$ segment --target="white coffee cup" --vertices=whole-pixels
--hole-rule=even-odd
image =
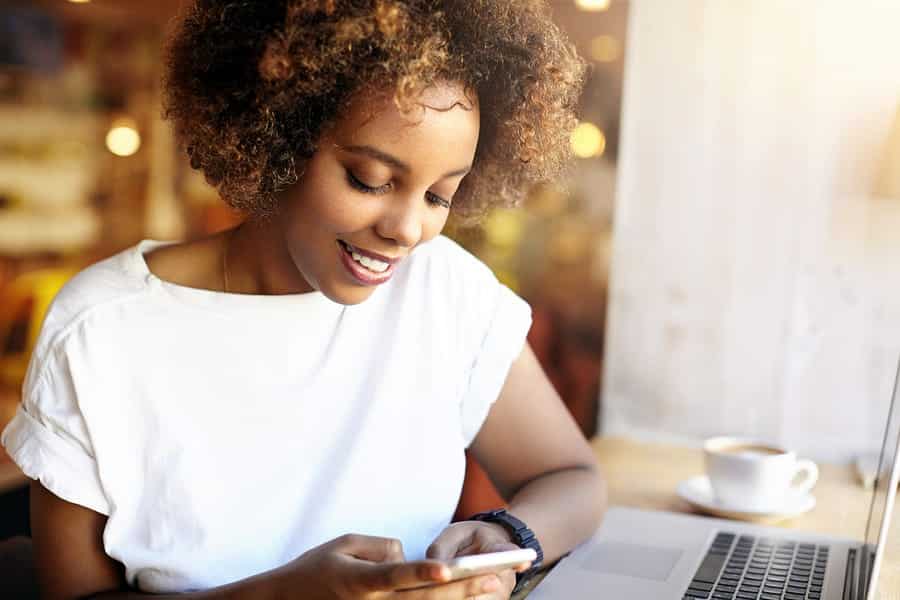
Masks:
[[[812,460],[798,459],[796,453],[774,444],[746,438],[721,436],[709,439],[703,444],[707,475],[717,500],[725,506],[739,510],[762,511],[779,510],[789,500],[807,493],[813,488],[818,478],[818,468]],[[796,480],[802,474],[803,479]]]

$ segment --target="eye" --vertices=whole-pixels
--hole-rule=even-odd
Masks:
[[[436,195],[431,192],[426,192],[426,198],[429,203],[436,206],[440,206],[447,209],[451,208],[451,202]]]
[[[355,189],[361,192],[369,194],[380,195],[387,192],[392,188],[390,183],[375,187],[370,186],[364,183],[349,170],[346,170],[348,183]],[[431,192],[426,192],[426,199],[428,203],[434,206],[439,206],[447,209],[451,209],[451,202]]]
[[[372,187],[367,185],[358,179],[350,170],[346,170],[348,183],[354,188],[364,193],[374,194],[378,195],[388,192],[392,185],[389,183],[376,187]]]

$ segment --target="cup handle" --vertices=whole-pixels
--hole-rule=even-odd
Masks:
[[[793,479],[796,480],[797,476],[803,474],[803,479],[799,482],[792,483],[791,490],[793,494],[802,495],[810,492],[817,482],[819,475],[819,469],[814,461],[806,459],[797,460],[796,470]]]

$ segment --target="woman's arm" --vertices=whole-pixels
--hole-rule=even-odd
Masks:
[[[500,492],[509,502],[509,512],[524,521],[535,533],[542,546],[546,564],[552,563],[592,534],[598,527],[606,507],[606,485],[591,448],[545,375],[527,342],[522,352],[513,363],[499,397],[471,446],[474,457],[484,468]]]
[[[439,563],[431,561],[405,561],[400,540],[363,535],[344,535],[314,548],[281,567],[223,586],[203,591],[163,595],[139,593],[128,588],[122,565],[108,556],[103,549],[102,538],[106,517],[89,509],[61,500],[35,481],[31,487],[32,530],[35,552],[35,566],[43,600],[121,600],[154,598],[160,600],[217,599],[268,600],[291,598],[351,598],[356,599],[400,597],[410,600],[444,600],[480,596],[494,578],[489,575],[448,582],[449,571]]]
[[[104,552],[102,537],[107,517],[90,509],[62,500],[36,481],[32,481],[30,488],[30,508],[35,567],[42,600],[109,599],[147,598],[148,594],[129,590],[124,575],[124,567]],[[273,597],[271,577],[265,574],[216,589],[194,593],[171,595],[152,595],[160,600],[173,599],[211,599],[266,598]]]

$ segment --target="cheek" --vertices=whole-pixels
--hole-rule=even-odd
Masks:
[[[423,241],[429,240],[440,234],[446,224],[450,214],[448,211],[435,209],[435,213],[424,221],[423,226]]]
[[[344,233],[356,231],[369,225],[376,216],[374,212],[375,204],[358,198],[351,190],[343,189],[332,182],[315,185],[316,181],[309,181],[290,198],[288,219],[292,232],[304,231],[306,237]]]
[[[344,233],[357,231],[371,225],[372,221],[376,218],[377,213],[374,209],[374,203],[368,204],[346,193],[320,194],[314,204],[314,219],[310,222],[313,226],[331,233]]]

